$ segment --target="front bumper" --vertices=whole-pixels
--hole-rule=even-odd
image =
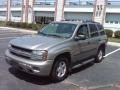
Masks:
[[[53,60],[39,61],[28,60],[14,55],[9,52],[9,51],[8,49],[5,53],[6,62],[12,66],[26,72],[31,74],[43,76],[48,76],[50,73],[52,68],[53,62]]]

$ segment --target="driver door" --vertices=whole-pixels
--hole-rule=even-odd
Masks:
[[[87,24],[83,24],[82,26],[81,24],[76,34],[77,37],[79,37],[79,35],[85,35],[86,39],[82,40],[78,40],[77,42],[79,53],[79,55],[77,61],[83,62],[83,60],[91,55],[90,50],[91,50],[91,46],[89,42],[89,37],[90,37],[88,29],[88,25]]]

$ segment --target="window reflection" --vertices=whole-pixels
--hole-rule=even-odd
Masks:
[[[3,7],[7,6],[7,0],[0,0],[0,7]]]
[[[37,6],[54,6],[55,5],[55,1],[57,0],[35,0],[34,5]]]
[[[13,7],[17,7],[22,6],[22,0],[11,0],[11,6]]]

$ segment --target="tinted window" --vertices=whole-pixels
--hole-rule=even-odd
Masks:
[[[77,36],[80,35],[85,35],[87,39],[89,36],[88,29],[87,25],[81,25],[78,30],[77,35]]]
[[[98,25],[98,30],[103,30],[103,26],[98,24],[97,27]]]
[[[91,37],[95,37],[99,35],[98,32],[97,28],[95,24],[89,24],[90,31],[91,35]]]
[[[105,31],[101,31],[100,34],[101,35],[105,35]]]
[[[105,33],[104,29],[102,25],[98,24],[98,26],[97,24],[100,35],[105,35]]]

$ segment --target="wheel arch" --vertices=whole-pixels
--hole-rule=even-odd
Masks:
[[[69,52],[65,52],[63,53],[62,53],[56,56],[54,60],[54,63],[58,60],[56,59],[62,56],[66,57],[68,60],[69,66],[71,63],[71,53]]]

